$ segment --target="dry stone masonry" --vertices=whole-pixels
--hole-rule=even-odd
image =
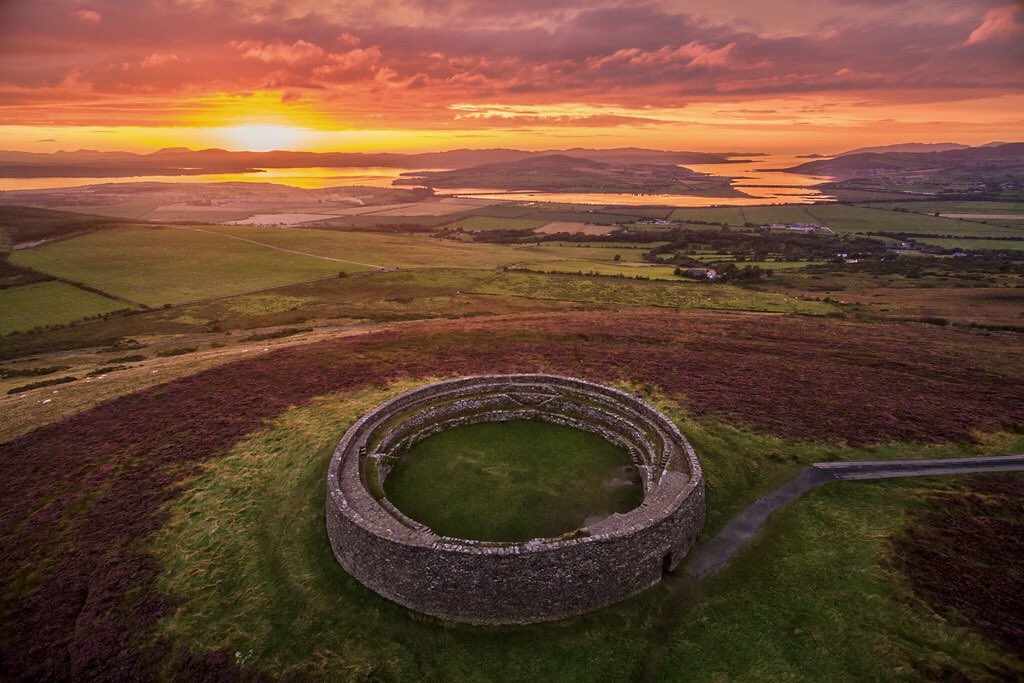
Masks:
[[[654,585],[685,556],[704,524],[705,512],[703,475],[692,447],[670,420],[637,397],[608,387],[573,378],[532,374],[458,378],[425,386],[400,395],[364,416],[350,428],[337,447],[328,471],[326,511],[327,530],[335,556],[344,569],[374,591],[413,610],[454,621],[492,624],[537,622],[557,619],[607,606]],[[414,444],[432,434],[460,425],[535,418],[595,433],[628,451],[640,473],[645,497],[640,506],[624,514],[614,514],[564,536],[513,543],[486,542],[440,536],[406,516],[385,498],[383,484],[394,463]]]

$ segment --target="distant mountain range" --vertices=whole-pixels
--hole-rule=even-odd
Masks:
[[[993,173],[1016,174],[1024,173],[1024,143],[1018,142],[972,147],[962,147],[941,151],[916,152],[902,151],[876,152],[853,152],[829,159],[823,159],[803,163],[785,170],[792,172],[816,175],[828,175],[843,179],[891,174],[921,173],[932,174],[953,172],[964,173],[974,173],[987,176]]]
[[[921,143],[913,142],[888,145],[859,148],[843,152],[834,156],[846,156],[855,154],[870,153],[882,153],[899,152],[914,153],[941,152],[962,149],[967,149],[971,146],[957,143]]]
[[[416,154],[276,151],[268,152],[240,152],[217,149],[193,150],[177,146],[146,154],[81,150],[71,152],[39,153],[0,151],[0,177],[14,178],[63,177],[119,177],[161,175],[191,175],[225,173],[254,173],[270,168],[332,167],[337,168],[381,167],[417,169],[458,169],[490,163],[507,163],[540,156],[559,154],[611,164],[665,164],[728,163],[735,153],[678,152],[631,148],[595,150],[582,148],[537,152],[501,148],[477,150],[464,149]]]

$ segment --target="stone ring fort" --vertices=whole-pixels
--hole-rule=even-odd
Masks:
[[[574,378],[534,374],[468,377],[431,384],[402,394],[365,415],[349,429],[337,447],[328,470],[326,516],[328,534],[336,558],[346,571],[380,595],[414,610],[448,620],[490,624],[538,622],[557,619],[593,610],[621,600],[660,582],[664,571],[675,567],[687,553],[703,526],[705,516],[704,485],[699,463],[690,444],[670,420],[641,399],[615,389]],[[461,425],[514,420],[542,420],[594,433],[627,450],[641,477],[644,501],[632,511],[605,517],[563,536],[520,542],[495,542],[441,536],[399,511],[384,495],[384,482],[394,464],[412,445],[433,434]]]

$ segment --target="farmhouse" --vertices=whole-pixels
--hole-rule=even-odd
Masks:
[[[685,272],[686,275],[693,278],[713,280],[718,277],[717,271],[713,269],[699,268],[688,268]]]

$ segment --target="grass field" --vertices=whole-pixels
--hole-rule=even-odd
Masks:
[[[618,223],[627,223],[637,220],[635,216],[628,213],[608,213],[596,211],[553,211],[549,210],[529,213],[526,218],[542,220],[546,222],[579,222],[600,225],[612,225]]]
[[[37,327],[62,324],[88,317],[128,308],[126,304],[92,293],[62,282],[46,281],[0,289],[0,335],[33,329]]]
[[[982,239],[958,238],[914,238],[917,243],[937,246],[948,249],[958,248],[976,250],[997,250],[1024,251],[1024,239],[1016,240]],[[1020,235],[1024,238],[1024,230]]]
[[[450,214],[462,213],[476,208],[479,204],[469,201],[463,202],[450,201],[446,202],[422,202],[404,205],[396,208],[375,212],[374,215],[387,216],[446,216]]]
[[[479,244],[437,239],[414,235],[392,235],[377,233],[340,232],[294,228],[285,230],[244,226],[217,226],[209,229],[219,233],[256,241],[275,247],[335,258],[371,263],[390,268],[443,268],[447,267],[492,268],[522,261],[546,260],[563,258],[564,249],[550,248],[545,245],[511,246],[496,244]]]
[[[343,670],[350,679],[437,678],[447,680],[690,680],[887,678],[902,672],[910,679],[949,669],[975,677],[989,670],[1020,671],[1022,664],[973,632],[921,609],[904,580],[887,566],[888,538],[904,529],[908,515],[937,484],[926,480],[843,484],[815,491],[774,518],[757,544],[745,551],[725,574],[707,584],[652,589],[619,605],[557,624],[497,629],[444,625],[416,617],[361,586],[336,565],[323,529],[321,481],[332,449],[345,426],[369,408],[413,383],[316,400],[310,407],[291,410],[208,466],[169,511],[169,520],[150,545],[162,568],[160,588],[177,606],[157,627],[177,651],[224,650],[235,665],[277,678],[323,678]],[[793,474],[801,463],[820,459],[952,455],[959,450],[894,446],[881,453],[794,444],[760,437],[723,425],[683,420],[684,432],[692,434],[709,482],[709,534],[739,509]]]
[[[767,312],[797,312],[815,314],[838,312],[838,308],[828,303],[813,301],[803,301],[796,298],[774,293],[752,291],[734,286],[692,282],[669,283],[604,277],[580,277],[567,274],[547,274],[510,271],[503,273],[475,288],[473,292],[523,296],[533,298],[640,306],[655,306],[675,308],[697,308],[743,310]]]
[[[282,252],[246,242],[228,239],[204,232],[172,228],[135,227],[100,232],[13,253],[12,262],[90,285],[104,291],[151,306],[229,294],[332,275],[342,271],[370,270],[365,266],[346,264]]]
[[[779,206],[759,206],[741,207],[745,222],[760,225],[776,223],[814,223],[819,222],[807,211],[807,207],[799,205],[781,205]]]
[[[441,535],[486,541],[527,541],[534,538],[553,537],[582,528],[588,518],[627,512],[640,504],[643,495],[635,471],[628,477],[625,470],[631,463],[626,451],[595,434],[548,422],[524,421],[475,424],[452,428],[417,443],[401,457],[385,481],[385,493],[400,511]]]
[[[612,233],[615,229],[613,226],[589,224],[578,222],[571,222],[557,221],[546,224],[542,227],[537,229],[536,232],[542,234],[556,234],[561,233],[595,235],[602,235]]]
[[[671,213],[671,220],[684,222],[689,221],[696,221],[714,223],[722,223],[728,225],[742,226],[744,222],[743,207],[723,207],[721,208],[679,208]]]
[[[913,201],[908,202],[876,203],[868,205],[875,208],[888,209],[903,208],[909,211],[924,213],[937,213],[944,214],[951,213],[974,214],[1019,214],[1024,213],[1024,203],[1016,202],[960,201]]]
[[[452,229],[459,229],[469,232],[476,232],[496,230],[529,230],[541,227],[549,221],[539,219],[521,218],[506,218],[483,216],[471,216],[449,223],[446,227]]]
[[[901,232],[942,236],[982,237],[1020,236],[1022,231],[1004,227],[960,220],[936,217],[928,215],[890,211],[859,206],[818,204],[806,207],[807,212],[816,218],[818,222],[824,223],[839,233],[886,232]]]
[[[530,265],[524,268],[532,271],[552,273],[581,273],[585,275],[600,275],[633,277],[637,276],[654,280],[665,280],[678,281],[679,277],[674,274],[675,266],[660,266],[637,262],[589,261],[574,261],[547,261]]]
[[[144,304],[155,306],[248,291],[347,272],[369,271],[375,266],[390,268],[451,267],[490,268],[513,263],[590,257],[591,250],[570,251],[571,247],[515,246],[464,243],[414,236],[249,226],[211,226],[200,230],[139,227],[105,231],[14,253],[12,262],[83,283]]]
[[[790,205],[712,208],[684,208],[675,210],[670,217],[677,221],[698,221],[723,223],[733,226],[741,226],[747,223],[762,225],[777,222],[800,222],[821,223],[840,233],[887,232],[903,232],[945,236],[979,237],[1018,236],[1023,232],[1007,226],[937,217],[924,214],[896,212],[891,210],[902,204],[883,204],[870,205],[820,204],[797,206]],[[907,203],[908,208],[915,203]]]

